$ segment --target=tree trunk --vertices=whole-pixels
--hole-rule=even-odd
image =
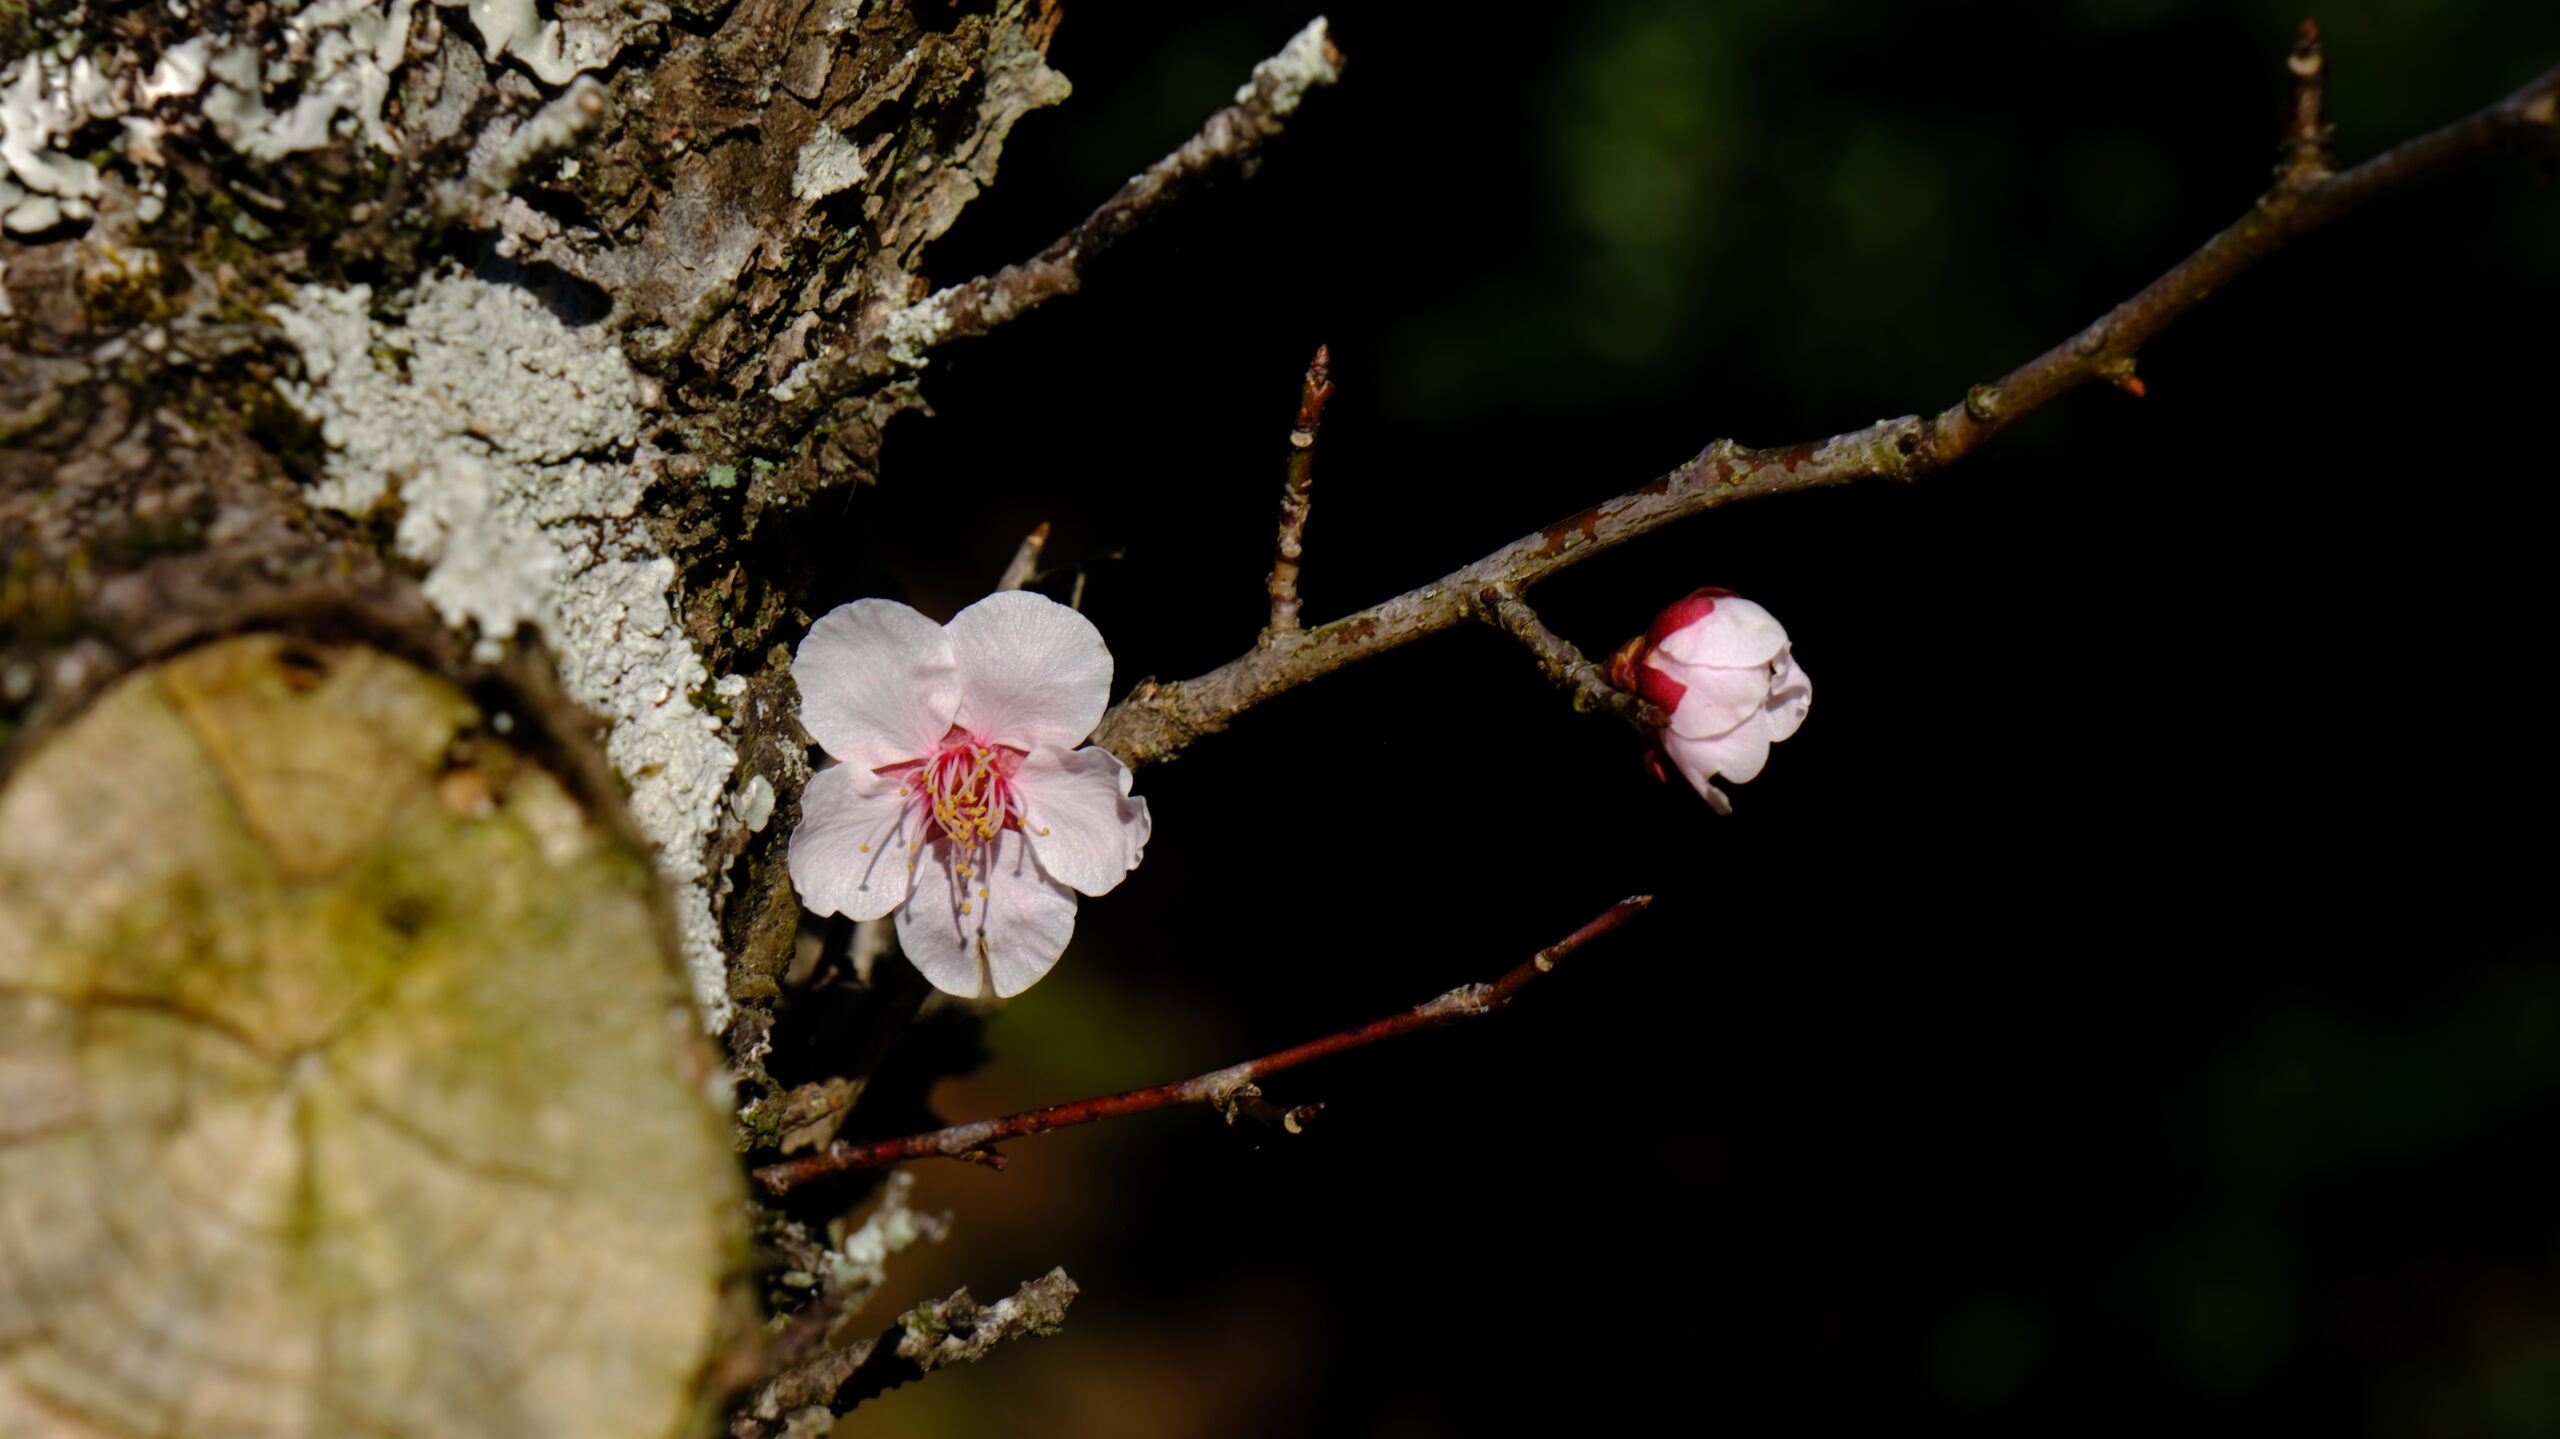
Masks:
[[[0,1254],[0,1429],[71,1436],[167,1422],[186,1435],[348,1434],[399,1415],[408,1433],[677,1434],[699,1422],[737,1207],[727,1156],[618,1121],[648,1109],[701,1133],[705,1031],[725,1037],[750,1137],[842,1107],[845,1095],[784,1097],[765,1073],[777,987],[801,928],[780,845],[808,770],[786,668],[821,564],[794,520],[878,473],[884,422],[919,401],[909,306],[927,294],[918,254],[991,179],[1014,121],[1069,89],[1043,58],[1057,15],[1049,0],[954,8],[895,0],[565,0],[544,20],[528,2],[386,0],[210,20],[56,4],[0,41],[0,226],[0,811],[23,823],[0,858],[0,1092]],[[68,1213],[112,1224],[128,1159],[151,1188],[264,1235],[244,1252],[208,1224],[127,1254],[96,1234],[88,1268],[30,1268],[34,1231]],[[457,1189],[444,1239],[495,1268],[486,1287],[451,1278],[398,1205],[371,1212],[352,1257],[329,1253],[335,1203],[364,1208],[375,1170],[348,1157],[359,1130],[421,1167],[402,1195]],[[237,1135],[168,1117],[226,1113],[207,1084],[281,1126],[269,1170],[221,1170],[226,1195],[180,1199],[189,1141],[246,1165]],[[597,1246],[593,1213],[667,1218],[691,1244]],[[419,1049],[365,1072],[348,1037],[390,1027]],[[475,1348],[494,1315],[585,1337]],[[273,1283],[249,1308],[188,1307],[253,1271]],[[116,1108],[146,1078],[161,1109]],[[187,1055],[236,1048],[237,1076]],[[697,1022],[658,1022],[687,987]],[[620,1362],[689,1382],[637,1384]],[[146,1144],[119,1125],[163,1118]],[[903,1023],[911,994],[873,1005]]]

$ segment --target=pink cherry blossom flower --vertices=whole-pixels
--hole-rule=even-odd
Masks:
[[[1701,588],[1659,613],[1644,636],[1621,648],[1609,661],[1610,682],[1638,693],[1670,714],[1657,739],[1662,751],[1718,814],[1730,814],[1731,801],[1712,779],[1744,784],[1761,773],[1773,744],[1794,734],[1810,709],[1810,681],[1792,656],[1787,632],[1764,607],[1721,589]]]
[[[807,787],[787,858],[793,883],[810,910],[868,920],[894,914],[902,949],[936,988],[961,996],[1019,994],[1051,969],[1072,935],[1078,893],[1101,896],[1139,863],[1152,828],[1147,804],[1130,796],[1131,772],[1099,747],[1075,748],[1098,723],[1108,699],[1113,663],[1097,629],[1078,612],[1025,590],[991,594],[940,625],[903,603],[869,598],[839,607],[813,625],[794,658],[804,728],[838,763],[818,772]]]

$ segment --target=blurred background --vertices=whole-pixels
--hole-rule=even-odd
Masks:
[[[1065,1332],[876,1400],[849,1434],[1430,1436],[1615,1425],[1662,1405],[1708,1432],[2262,1432],[2278,1421],[2365,1436],[2560,1434],[2560,970],[2552,913],[2560,775],[2535,677],[2551,664],[2560,193],[2524,156],[2493,154],[2318,234],[2203,306],[2141,356],[2150,397],[2080,391],[1933,479],[1735,506],[1588,562],[1533,595],[1554,628],[1602,653],[1693,586],[1738,589],[1781,617],[1817,690],[1812,717],[1724,818],[1646,776],[1630,735],[1567,704],[1494,632],[1447,634],[1286,696],[1140,779],[1158,840],[1128,885],[1085,907],[1063,964],[986,1027],[989,1061],[935,1099],[956,1120],[1182,1076],[1388,1013],[1507,968],[1631,891],[1662,901],[1501,1015],[1282,1076],[1271,1097],[1330,1106],[1296,1139],[1181,1111],[1014,1144],[1006,1172],[921,1166],[920,1200],[958,1214],[951,1243],[897,1264],[882,1314],[966,1283],[988,1298],[1061,1263],[1084,1287]],[[1315,97],[1254,178],[1195,198],[1090,271],[1085,293],[933,362],[934,417],[891,429],[886,484],[845,509],[843,594],[895,593],[942,617],[977,595],[1040,520],[1131,682],[1201,673],[1251,643],[1299,374],[1319,341],[1335,355],[1304,585],[1311,622],[1378,601],[1675,466],[1718,437],[1783,444],[1954,402],[2132,293],[2246,208],[2273,165],[2299,0],[2014,0],[1968,4],[1616,0],[1501,21],[1486,7],[1336,0],[1345,83]],[[1078,94],[1020,125],[993,188],[931,256],[945,283],[1028,256],[1190,131],[1314,12],[1304,4],[1068,3],[1053,57]],[[2350,162],[2505,94],[2560,58],[2560,7],[2523,0],[2345,0],[2322,8],[2340,158]]]

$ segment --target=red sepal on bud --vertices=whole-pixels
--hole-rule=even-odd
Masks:
[[[1645,638],[1651,645],[1659,645],[1672,634],[1704,619],[1715,611],[1717,599],[1740,598],[1735,592],[1713,587],[1701,587],[1662,610],[1649,625]]]
[[[1673,634],[1713,615],[1718,600],[1740,598],[1733,592],[1708,586],[1694,590],[1656,615],[1645,635],[1630,639],[1613,652],[1603,673],[1616,688],[1636,693],[1668,713],[1677,709],[1688,688],[1683,682],[1663,670],[1644,663],[1649,654]]]

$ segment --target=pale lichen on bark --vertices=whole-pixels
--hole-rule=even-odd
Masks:
[[[922,250],[992,178],[1011,125],[1069,90],[1043,58],[1057,12],[1028,0],[928,23],[902,6],[747,2],[704,35],[671,28],[663,4],[580,0],[539,13],[525,0],[321,0],[233,28],[211,11],[106,32],[77,7],[62,18],[67,42],[8,59],[0,84],[0,149],[14,230],[36,232],[0,284],[46,297],[67,279],[138,262],[159,327],[140,334],[184,366],[200,332],[239,334],[243,304],[282,331],[301,367],[274,386],[313,428],[311,502],[388,529],[390,557],[423,568],[419,593],[490,662],[522,623],[548,640],[570,694],[611,726],[605,745],[677,891],[701,1005],[715,1028],[729,1021],[731,981],[716,913],[726,869],[801,779],[787,685],[767,669],[797,576],[755,576],[762,600],[746,613],[695,588],[772,508],[793,509],[820,485],[872,476],[881,424],[918,401],[911,383],[874,386],[818,419],[818,442],[738,454],[722,441],[802,353],[881,326],[918,291]],[[162,214],[170,174],[225,152],[249,164],[244,205],[197,193]],[[471,273],[425,269],[440,227],[457,223],[507,259]],[[280,248],[314,184],[345,214],[311,249]],[[208,273],[190,236],[210,219],[221,245],[277,246]],[[45,395],[97,377],[77,367],[29,380],[35,421],[61,402]],[[748,731],[755,762],[736,805],[724,791],[737,763],[723,724]],[[322,258],[369,260],[370,287],[312,274]],[[748,480],[726,495],[702,481],[712,461]],[[166,425],[138,426],[139,443],[165,449]],[[38,714],[78,702],[68,693],[37,698]],[[268,167],[317,149],[319,166]],[[337,190],[312,178],[354,164]],[[715,667],[741,670],[706,695]]]
[[[1052,0],[921,7],[902,0],[323,0],[244,9],[191,0],[133,10],[71,1],[43,46],[0,54],[0,664],[0,802],[35,803],[17,768],[81,726],[121,679],[240,643],[358,647],[455,687],[457,724],[429,790],[474,843],[521,819],[538,855],[576,851],[583,813],[637,899],[650,889],[627,841],[648,840],[672,918],[699,1016],[726,1027],[747,1116],[789,1108],[761,1066],[800,912],[780,857],[808,765],[787,663],[825,564],[794,523],[815,498],[876,478],[887,420],[913,406],[927,349],[925,251],[993,179],[1013,125],[1070,90],[1045,57],[1060,14]],[[866,1393],[1057,1323],[1074,1285],[1056,1273],[991,1306],[957,1295],[797,1376],[808,1403],[736,1418],[742,1432],[807,1431]],[[1187,182],[1240,167],[1338,61],[1319,22],[1252,75],[1244,93],[1039,272],[1065,294],[1075,269]],[[464,1055],[575,1016],[582,1006],[540,986],[603,973],[663,1020],[684,1011],[622,970],[575,970],[582,943],[658,952],[562,893],[546,950],[501,947],[513,984],[461,1020],[431,1012],[409,1037]],[[941,1232],[893,1190],[877,1215],[802,1245],[822,1338],[860,1308],[895,1250]],[[546,1071],[518,1114],[419,1140],[551,1181],[550,1163],[644,1131],[586,1118],[570,1138],[506,1128],[585,1081]],[[591,1409],[618,1433],[688,1432],[722,1396],[710,1380],[672,1414],[663,1384]],[[470,1432],[581,1432],[560,1377],[538,1364],[521,1412]],[[596,1233],[526,1222],[527,1273],[597,1258]],[[82,890],[41,886],[1,898],[39,928],[78,914]],[[679,1306],[634,1304],[591,1325],[596,1344],[673,1321]],[[353,810],[362,776],[297,792],[317,823]],[[512,735],[558,774],[559,804],[526,769],[490,771]],[[33,1019],[0,1035],[0,1073],[54,1041]],[[700,1061],[691,1024],[631,1041],[636,1053]],[[689,1149],[666,1160],[725,1196],[735,1165]],[[415,906],[365,890],[347,912],[398,929]],[[913,1011],[872,993],[864,1020],[885,1047]],[[818,392],[792,384],[824,355],[856,361]],[[612,1183],[654,1170],[609,1154],[584,1167]],[[791,1257],[798,1220],[765,1232],[764,1257]],[[300,1061],[259,1072],[299,1104]],[[705,1365],[704,1323],[667,1351]],[[692,1102],[727,1087],[679,1063]],[[267,1314],[238,1325],[245,1345],[282,1331]],[[479,1351],[435,1338],[429,1368]],[[128,824],[135,847],[175,846],[175,836]],[[0,1382],[0,1429],[29,1392]],[[564,1064],[587,1056],[575,1035],[544,1047]],[[447,837],[426,858],[470,859],[471,843]],[[170,1430],[196,1439],[225,1429],[182,1416]],[[1003,315],[976,305],[960,328],[977,334]],[[103,1340],[71,1365],[130,1358]]]
[[[639,508],[656,475],[656,453],[642,444],[637,381],[617,347],[573,333],[523,288],[441,273],[402,298],[398,324],[373,318],[367,289],[305,286],[270,312],[302,352],[306,381],[283,385],[288,400],[319,425],[331,448],[313,501],[359,518],[387,505],[398,513],[394,542],[400,555],[428,566],[422,591],[449,623],[476,629],[478,658],[495,662],[521,623],[535,626],[547,641],[569,695],[607,721],[606,755],[631,786],[630,807],[673,889],[688,970],[707,1023],[715,1032],[729,1020],[726,964],[713,914],[706,846],[721,822],[723,791],[737,756],[693,698],[712,678],[673,619],[674,563],[655,549]]]

